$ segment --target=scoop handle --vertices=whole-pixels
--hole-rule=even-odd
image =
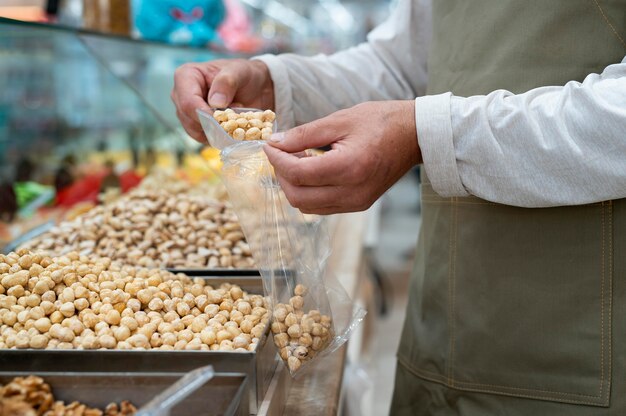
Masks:
[[[186,398],[188,396],[214,377],[215,373],[213,367],[209,365],[195,369],[182,377],[175,383],[162,392],[137,411],[136,416],[170,416],[170,409]]]

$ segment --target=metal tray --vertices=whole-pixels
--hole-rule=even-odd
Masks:
[[[6,384],[15,377],[33,375],[41,376],[52,388],[55,398],[63,401],[67,404],[76,401],[98,408],[104,409],[108,403],[129,400],[138,408],[144,405],[157,395],[176,382],[184,373],[81,372],[46,372],[42,371],[26,372],[12,372],[0,371],[0,384]],[[244,373],[217,373],[213,378],[189,395],[185,400],[174,407],[171,412],[171,416],[206,415],[244,416],[249,414],[248,401],[244,399],[248,393],[248,379]]]
[[[14,372],[102,372],[106,373],[125,372],[135,373],[186,372],[205,365],[213,365],[215,372],[234,372],[247,374],[249,378],[249,406],[251,414],[256,414],[259,406],[264,397],[277,365],[280,360],[268,325],[267,329],[255,352],[186,351],[114,350],[58,350],[8,349],[0,350],[0,370]],[[245,276],[233,277],[211,277],[199,276],[216,286],[224,282],[236,283],[249,293],[263,293],[262,281],[260,277]]]
[[[173,273],[183,273],[195,277],[226,277],[251,276],[260,276],[260,271],[257,269],[197,269],[175,268],[167,268],[167,270]]]

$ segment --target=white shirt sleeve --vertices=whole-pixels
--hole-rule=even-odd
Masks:
[[[561,87],[542,87],[517,95],[500,89],[487,95],[464,98],[446,94],[416,99],[416,126],[425,168],[434,190],[443,196],[466,196],[470,194],[494,202],[525,207],[541,207],[584,204],[613,199],[626,198],[626,57],[622,63],[609,66],[600,74],[591,74],[581,83],[572,81]]]
[[[340,109],[347,108],[365,101],[400,99],[412,99],[425,93],[427,78],[427,56],[432,34],[430,0],[401,0],[388,20],[369,34],[367,42],[329,56],[320,54],[313,57],[304,57],[292,54],[264,55],[255,58],[263,61],[268,66],[274,84],[276,109],[281,130],[320,118]]]

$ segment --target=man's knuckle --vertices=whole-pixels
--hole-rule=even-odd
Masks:
[[[185,63],[177,68],[175,71],[175,78],[183,77],[187,75],[190,70],[192,70],[192,64],[188,63]]]
[[[217,78],[216,76],[215,82],[216,84],[220,84],[229,88],[233,88],[237,86],[237,81],[235,76],[232,72],[223,70],[219,74]]]
[[[354,211],[357,212],[365,211],[370,208],[371,204],[362,204],[357,207],[356,208]]]
[[[316,172],[314,168],[310,166],[302,166],[300,170],[299,177],[300,183],[301,181],[301,185],[313,185],[313,183],[311,183],[312,179],[316,176]]]
[[[192,99],[188,97],[185,97],[180,100],[179,105],[181,112],[185,114],[189,114],[193,112],[195,109],[195,107]]]
[[[290,141],[293,141],[295,143],[300,143],[304,141],[314,132],[310,123],[308,123],[297,127],[291,130],[290,135]]]
[[[368,209],[372,204],[372,202],[368,199],[370,198],[364,198],[357,202],[354,206],[354,210],[357,211],[363,211]]]
[[[303,207],[303,200],[300,194],[296,192],[295,192],[290,191],[285,193],[286,197],[293,207],[298,208],[300,208],[299,209]]]
[[[284,173],[283,175],[285,179],[290,185],[295,186],[300,186],[300,178],[298,173],[299,172],[294,169],[287,169]]]
[[[367,192],[362,191],[354,194],[350,205],[353,210],[358,211],[362,211],[367,209],[373,204],[373,200]]]
[[[185,129],[190,136],[197,141],[201,142],[204,141],[205,137],[203,132],[193,126],[187,126]]]

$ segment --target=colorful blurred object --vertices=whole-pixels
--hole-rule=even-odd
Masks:
[[[150,0],[134,0],[133,8],[135,15],[135,26],[139,33],[144,39],[180,45],[205,46],[211,43],[221,43],[217,29],[224,19],[225,15],[225,8],[222,0],[162,0],[158,1]]]
[[[97,203],[102,181],[107,174],[105,170],[87,175],[73,183],[72,185],[58,192],[56,200],[57,205],[68,208],[80,202],[90,202]]]
[[[254,35],[254,26],[252,21],[244,6],[237,0],[223,0],[226,7],[226,18],[217,31],[222,39],[225,46],[228,50],[236,52],[246,52],[250,53],[258,51],[263,46],[263,41]]]
[[[34,201],[38,200],[41,207],[42,206],[50,202],[54,199],[54,188],[50,186],[44,185],[31,181],[26,181],[22,182],[16,182],[14,185],[14,189],[19,209],[23,209]]]
[[[27,21],[43,22],[47,21],[47,16],[45,11],[42,7],[36,6],[0,6],[0,17],[18,20]]]
[[[201,156],[208,165],[210,169],[214,172],[220,172],[223,165],[220,156],[220,150],[212,147],[206,146],[208,147],[203,148],[201,152]]]
[[[4,221],[8,222],[12,221],[17,213],[18,208],[17,197],[14,189],[11,183],[0,183],[0,221]]]
[[[103,170],[99,172],[95,172],[85,176],[71,185],[58,192],[55,203],[59,206],[68,208],[78,203],[85,202],[98,203],[99,194],[104,191],[103,186],[106,179],[110,177],[111,171]],[[129,170],[119,175],[118,180],[120,191],[124,193],[140,184],[142,177],[134,171]]]

